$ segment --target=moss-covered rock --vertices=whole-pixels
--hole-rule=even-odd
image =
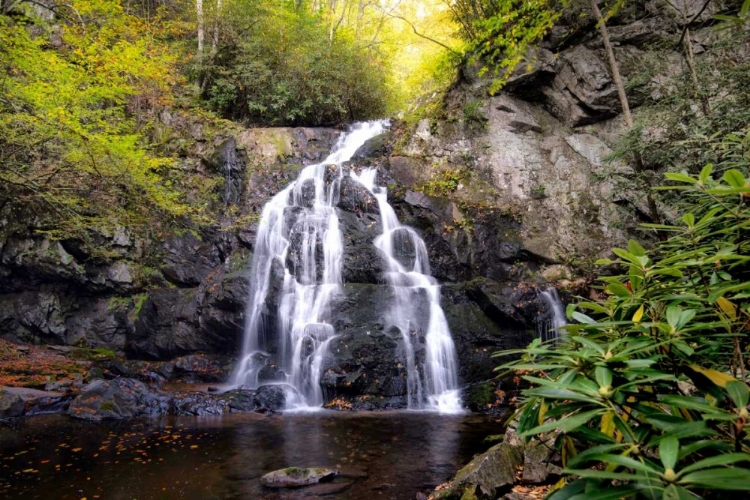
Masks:
[[[291,488],[304,486],[319,483],[319,482],[331,480],[338,475],[338,470],[321,467],[306,468],[296,467],[290,467],[268,473],[261,477],[261,483],[265,486],[271,488]]]
[[[429,500],[458,500],[495,499],[504,491],[511,488],[515,481],[517,468],[524,462],[522,448],[503,443],[494,446],[484,453],[476,457],[456,474],[447,487],[433,493],[429,496]]]

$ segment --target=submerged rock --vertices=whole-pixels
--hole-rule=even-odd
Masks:
[[[315,484],[324,481],[331,480],[338,475],[338,470],[320,467],[310,468],[289,467],[289,468],[277,470],[269,473],[261,477],[261,483],[265,486],[271,488],[289,488],[298,487]]]

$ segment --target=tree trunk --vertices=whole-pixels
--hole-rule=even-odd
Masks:
[[[213,56],[217,51],[218,42],[220,33],[220,20],[221,16],[222,0],[217,0],[214,23],[214,27],[212,39],[211,55]]]
[[[204,23],[203,0],[196,0],[197,20],[197,29],[198,51],[198,58],[202,63],[203,55],[204,40],[205,38]]]
[[[610,41],[608,32],[600,11],[597,4],[597,0],[591,0],[591,8],[597,22],[599,29],[607,55],[613,80],[617,90],[623,114],[628,130],[632,129],[634,124],[627,97],[615,55]],[[643,182],[646,193],[646,199],[650,217],[653,223],[660,224],[661,220],[658,211],[652,192],[653,187],[647,173],[640,155],[636,151],[635,156],[635,168],[636,176]]]

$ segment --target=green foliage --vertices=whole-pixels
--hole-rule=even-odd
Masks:
[[[215,54],[201,66],[204,93],[211,108],[230,118],[255,122],[283,125],[314,125],[333,124],[348,120],[378,118],[385,115],[388,95],[385,61],[374,51],[360,46],[353,33],[338,29],[331,39],[328,25],[322,17],[291,5],[249,0],[232,0],[222,14],[223,31]]]
[[[434,178],[418,187],[418,190],[431,196],[444,197],[448,196],[457,190],[460,183],[464,181],[468,178],[468,172],[462,168],[456,168],[454,169],[448,169],[440,171]]]
[[[470,56],[470,61],[480,65],[480,76],[489,73],[494,77],[489,90],[491,95],[498,92],[507,82],[515,69],[523,62],[530,67],[534,64],[533,46],[550,30],[568,4],[568,0],[534,0],[530,1],[512,0],[459,0],[452,10],[455,20],[461,27],[461,35],[470,43],[467,51]]]
[[[670,74],[669,65],[663,55],[664,49],[673,50],[676,40],[665,41],[669,46],[658,45],[639,61],[642,67],[638,73],[629,78],[628,94],[645,102],[636,115],[636,125],[617,145],[613,158],[625,159],[638,155],[646,166],[679,170],[685,169],[696,175],[706,163],[712,163],[728,169],[731,165],[726,155],[738,153],[737,145],[743,145],[745,155],[750,148],[750,130],[746,127],[750,121],[750,62],[742,51],[750,39],[750,30],[713,31],[711,43],[695,62],[697,87],[693,82],[688,69],[668,79],[662,76]]]
[[[77,0],[60,6],[60,18],[55,26],[40,16],[32,5],[22,1],[0,17],[0,65],[2,69],[2,96],[0,100],[0,204],[11,203],[42,217],[42,231],[55,238],[87,237],[92,229],[120,225],[135,229],[143,228],[155,216],[168,220],[190,215],[195,210],[183,203],[167,176],[173,160],[151,154],[139,130],[137,110],[168,101],[168,87],[175,83],[174,58],[158,39],[161,34],[158,21],[148,22],[125,13],[117,0]],[[49,41],[57,39],[57,48]]]
[[[649,252],[633,240],[626,249],[614,249],[617,260],[598,263],[618,266],[624,274],[599,278],[606,298],[569,305],[568,316],[577,323],[567,326],[568,341],[557,348],[534,341],[518,360],[505,364],[502,368],[520,371],[533,386],[523,392],[524,400],[518,416],[518,431],[527,439],[559,430],[556,439],[570,482],[548,498],[622,498],[675,499],[711,495],[712,490],[750,490],[750,443],[746,428],[748,421],[747,334],[750,322],[750,188],[746,161],[742,171],[734,168],[713,175],[713,166],[705,166],[697,177],[684,173],[666,174],[675,184],[662,188],[678,191],[684,200],[684,215],[673,225],[646,225],[672,235]]]

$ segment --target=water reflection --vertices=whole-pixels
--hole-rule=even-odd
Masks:
[[[38,417],[14,428],[0,428],[0,497],[7,498],[114,499],[258,499],[271,500],[311,498],[313,494],[329,493],[325,498],[342,499],[356,498],[413,499],[417,491],[425,491],[445,481],[466,461],[485,448],[484,437],[497,432],[497,424],[489,417],[474,415],[449,416],[418,412],[402,412],[371,414],[343,414],[323,411],[311,414],[275,415],[235,415],[205,418],[185,418],[93,424],[55,417]],[[262,488],[259,479],[265,472],[290,466],[323,466],[340,468],[345,474],[324,490],[297,490],[274,491]]]

